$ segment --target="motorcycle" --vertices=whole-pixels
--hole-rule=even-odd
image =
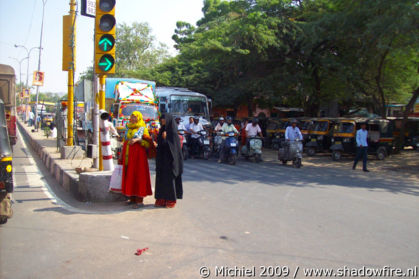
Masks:
[[[278,158],[284,165],[287,164],[287,161],[292,161],[294,167],[299,168],[302,166],[302,158],[303,146],[301,140],[297,139],[293,141],[289,141],[285,140],[282,144],[282,147],[279,149],[278,154]]]
[[[181,146],[183,157],[184,160],[187,160],[189,155],[188,151],[187,142],[185,134],[185,130],[178,130],[178,132],[180,140]]]
[[[208,160],[210,156],[211,152],[210,139],[208,132],[206,130],[202,130],[196,133],[199,135],[199,136],[195,142],[191,143],[189,152],[194,156],[202,157],[206,160]],[[197,144],[197,154],[194,154],[194,144]]]
[[[12,158],[12,151],[9,139],[7,126],[6,121],[5,109],[4,104],[2,100],[0,100],[0,166],[0,224],[5,224],[8,220],[13,215],[12,206],[12,201],[11,194],[13,191]]]
[[[224,149],[222,161],[225,161],[231,164],[231,165],[235,165],[237,160],[238,148],[238,141],[234,132],[231,132],[226,135],[227,137],[225,140],[224,145],[220,148]]]
[[[217,132],[214,137],[213,144],[213,153],[216,154],[220,154],[220,151],[222,147],[222,141],[221,132]]]
[[[257,137],[252,137],[248,138],[248,144],[243,146],[241,151],[243,156],[248,160],[253,157],[257,163],[261,162],[262,160],[261,155],[262,157],[262,147],[263,145],[262,138],[255,136]]]

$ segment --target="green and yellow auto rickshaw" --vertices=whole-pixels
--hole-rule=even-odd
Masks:
[[[6,223],[8,219],[12,216],[11,201],[11,194],[13,191],[12,158],[12,151],[10,143],[6,121],[5,108],[3,101],[0,98],[0,224]]]
[[[305,146],[306,151],[309,156],[314,156],[318,152],[324,152],[329,150],[332,144],[333,133],[333,129],[335,124],[337,120],[330,118],[319,118],[311,120],[313,123],[309,132],[308,136],[308,140]]]
[[[332,151],[332,160],[340,160],[343,153],[354,155],[357,147],[356,140],[356,133],[362,123],[366,123],[368,132],[368,155],[375,155],[380,160],[385,159],[392,151],[394,146],[393,129],[389,120],[377,118],[355,118],[353,119],[345,119],[339,120],[335,126],[333,134],[332,145],[330,148]]]

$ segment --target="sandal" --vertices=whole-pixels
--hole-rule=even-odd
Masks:
[[[131,207],[134,209],[138,209],[145,206],[144,205],[143,203],[136,203]]]

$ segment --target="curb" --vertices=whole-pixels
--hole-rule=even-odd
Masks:
[[[111,202],[125,200],[124,196],[114,193],[108,192],[108,186],[112,172],[97,172],[77,174],[74,170],[66,169],[57,162],[62,159],[60,157],[60,153],[52,154],[48,152],[46,147],[42,146],[38,141],[31,136],[19,120],[17,122],[19,130],[23,137],[33,150],[39,157],[49,172],[56,180],[63,189],[68,192],[77,200],[83,202],[89,201],[90,202]]]

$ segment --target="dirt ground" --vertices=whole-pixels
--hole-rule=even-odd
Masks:
[[[383,160],[378,160],[375,156],[369,155],[367,164],[368,168],[371,172],[375,172],[382,173],[391,171],[406,175],[408,177],[419,180],[419,152],[412,149],[405,149],[399,153],[390,155]],[[307,156],[304,152],[303,163],[306,166],[331,167],[335,167],[351,169],[355,157],[350,155],[343,156],[340,161],[332,161],[330,153],[319,153],[312,157]],[[264,149],[264,154],[263,156],[265,161],[277,161],[277,153],[271,149]],[[362,161],[360,161],[357,166],[358,171],[362,169]]]

